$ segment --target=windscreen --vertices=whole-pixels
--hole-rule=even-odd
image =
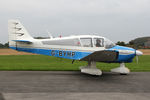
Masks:
[[[109,49],[110,48],[114,47],[115,45],[113,42],[107,39],[105,39],[105,43],[103,44],[105,44],[105,48]]]

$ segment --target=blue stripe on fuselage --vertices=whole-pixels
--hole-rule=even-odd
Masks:
[[[30,48],[25,48],[17,47],[17,50],[20,51],[28,52],[33,53],[45,55],[58,57],[63,58],[70,59],[79,60],[87,56],[93,52],[87,52],[75,51],[59,50],[44,49]],[[135,54],[123,55],[119,54],[118,57],[119,58],[115,61],[111,62],[112,63],[129,62],[132,62],[133,57],[134,59]],[[131,50],[133,51],[134,49],[126,47],[120,46],[116,46],[110,49],[108,49],[106,50],[111,50],[119,52],[118,50]],[[16,47],[10,47],[11,49],[15,49],[16,51]]]
[[[79,60],[87,56],[93,52],[88,52],[74,51],[62,50],[58,50],[44,49],[31,48],[27,48],[17,47],[17,51],[21,51],[33,53],[45,55],[58,57],[63,58],[70,59]],[[10,47],[11,49],[15,49],[16,51],[16,47]]]

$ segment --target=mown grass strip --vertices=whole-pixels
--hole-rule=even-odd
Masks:
[[[73,65],[72,62],[71,64],[72,60],[59,58],[49,56],[37,55],[4,55],[2,56],[1,54],[0,59],[0,70],[6,70],[23,71],[27,70],[36,71],[59,71],[57,70],[62,71],[79,70],[79,66],[84,66],[88,63],[87,62],[81,61],[75,61]],[[135,60],[135,58],[132,63],[127,63],[126,66],[132,71],[150,71],[150,55],[144,55],[139,57],[139,63],[137,64]],[[103,70],[104,71],[110,71],[110,69],[114,68],[119,66],[119,64],[115,63],[109,63],[111,64],[105,63],[97,63],[97,67]]]

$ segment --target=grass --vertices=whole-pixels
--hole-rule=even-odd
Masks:
[[[68,71],[71,70],[79,70],[79,66],[83,66],[87,65],[87,62],[82,61],[75,61],[73,65],[72,63],[72,60],[65,59],[53,57],[40,55],[6,55],[2,56],[1,54],[0,59],[0,70],[13,70],[17,71],[24,70],[34,70],[38,71],[45,70],[54,70],[52,71],[61,70],[59,71],[64,70]],[[133,63],[127,63],[126,66],[132,71],[150,71],[150,55],[139,56],[139,63],[137,64],[134,58]],[[119,64],[113,63],[110,64],[106,63],[97,63],[97,67],[105,71],[110,71],[111,68],[114,68],[119,66]]]

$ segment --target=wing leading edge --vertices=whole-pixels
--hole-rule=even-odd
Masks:
[[[118,58],[118,52],[113,50],[114,51],[110,50],[105,50],[101,51],[96,51],[89,55],[81,59],[81,61],[90,61],[103,62],[112,62],[117,60]]]

